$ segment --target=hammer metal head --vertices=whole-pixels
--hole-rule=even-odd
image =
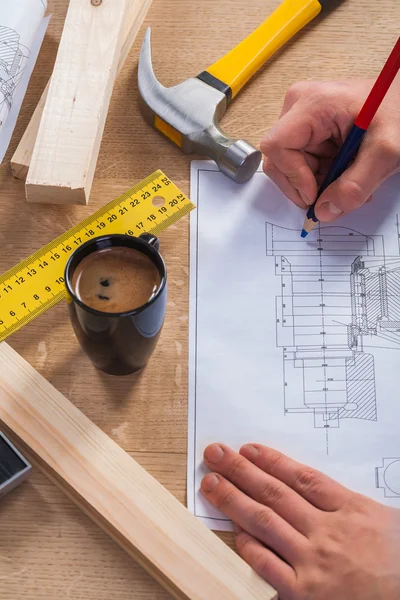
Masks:
[[[167,88],[160,84],[153,71],[151,55],[151,32],[149,27],[145,35],[141,50],[138,67],[138,83],[142,112],[146,120],[156,129],[165,135],[186,153],[196,153],[213,159],[223,173],[236,182],[241,183],[248,181],[256,171],[261,161],[262,156],[261,152],[243,140],[230,138],[219,126],[219,122],[227,107],[227,96],[198,78],[193,77],[175,86]]]

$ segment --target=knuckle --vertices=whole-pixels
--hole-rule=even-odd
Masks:
[[[236,489],[234,488],[229,488],[221,493],[217,500],[217,504],[218,508],[224,509],[228,509],[234,504],[236,497]]]
[[[296,591],[298,595],[299,600],[309,600],[313,598],[319,597],[320,591],[324,588],[324,584],[321,580],[321,576],[319,572],[315,569],[311,569],[311,572],[305,578],[304,576],[299,579],[297,584]]]
[[[314,82],[301,81],[291,84],[287,90],[285,95],[285,99],[290,103],[291,102],[293,103],[303,95],[307,93],[307,95],[314,91],[319,86]]]
[[[307,468],[302,468],[296,475],[295,485],[295,489],[301,492],[314,492],[318,491],[319,487],[319,477],[317,473],[313,469]]]
[[[275,130],[273,129],[265,134],[260,144],[260,148],[263,153],[267,158],[275,149],[279,148],[280,144],[279,140],[277,135],[275,135]]]
[[[276,172],[276,168],[272,161],[266,156],[263,161],[263,169],[266,174],[272,173]]]
[[[262,531],[268,530],[271,524],[273,513],[267,509],[263,508],[259,510],[254,514],[254,526],[256,530],[264,530]]]
[[[260,499],[262,504],[269,506],[273,506],[279,504],[282,499],[283,494],[283,490],[281,486],[271,482],[267,482],[263,487],[260,494]]]
[[[366,200],[369,194],[364,191],[359,183],[355,181],[344,181],[342,189],[342,197],[347,201],[343,202],[347,209],[357,208],[363,204]]]
[[[253,565],[252,565],[255,572],[262,577],[266,579],[268,579],[266,575],[268,571],[268,560],[265,556],[264,553],[259,553],[254,557],[253,561]]]
[[[235,543],[237,549],[240,554],[243,555],[247,553],[247,551],[252,544],[252,539],[247,533],[243,532],[240,533],[240,534],[236,536]]]
[[[390,139],[386,138],[379,143],[380,154],[381,152],[388,164],[388,168],[393,169],[391,168],[397,169],[400,165],[400,144]]]
[[[246,468],[246,464],[243,458],[241,457],[236,457],[235,460],[234,458],[228,468],[228,475],[229,479],[234,480],[240,479],[244,472]]]
[[[269,458],[268,462],[269,464],[268,472],[272,475],[273,475],[279,471],[284,461],[284,456],[278,452],[274,452]]]
[[[329,99],[325,94],[321,94],[315,97],[312,112],[314,116],[315,121],[318,121],[323,130],[331,133],[337,129],[335,124],[337,117],[337,110],[334,104]]]

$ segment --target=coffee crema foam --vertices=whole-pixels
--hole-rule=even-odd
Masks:
[[[77,298],[87,306],[101,312],[115,313],[128,312],[143,306],[154,297],[161,284],[161,276],[156,266],[148,256],[138,250],[128,247],[114,246],[109,248],[98,250],[85,257],[77,266],[72,278],[72,288]]]

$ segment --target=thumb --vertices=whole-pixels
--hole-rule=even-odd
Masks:
[[[350,167],[322,193],[316,204],[315,211],[317,219],[321,222],[331,222],[340,216],[351,212],[365,204],[383,181],[396,172],[400,165],[400,144],[395,145],[387,141],[379,143],[374,141],[370,143],[366,140],[366,145],[362,145],[356,158]]]

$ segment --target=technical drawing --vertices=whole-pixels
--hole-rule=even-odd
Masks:
[[[283,348],[284,397],[285,413],[313,413],[314,427],[338,428],[341,419],[355,418],[373,421],[377,420],[374,355],[364,350],[373,347],[400,349],[400,256],[386,256],[383,235],[365,235],[345,227],[335,226],[317,227],[310,235],[307,244],[300,237],[300,231],[277,226],[266,222],[266,254],[275,257],[275,274],[281,278],[281,293],[276,299],[276,345]]]
[[[5,121],[10,111],[12,104],[15,90],[19,83],[30,54],[29,49],[20,43],[20,36],[16,31],[8,27],[0,26],[0,128]]]
[[[382,462],[382,466],[375,469],[376,473],[376,488],[383,489],[385,498],[400,498],[400,457],[396,458],[384,458]]]

